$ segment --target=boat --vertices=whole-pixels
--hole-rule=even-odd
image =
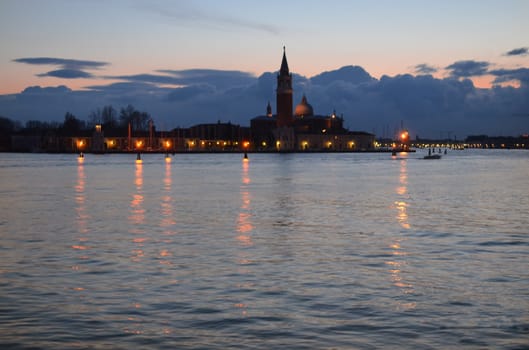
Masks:
[[[424,155],[424,159],[441,159],[441,155],[439,154],[435,154],[431,155],[432,154],[425,156]]]
[[[435,155],[435,150],[433,155],[432,153],[432,151],[430,148],[427,156],[424,156],[424,159],[441,159],[441,154],[436,154]]]

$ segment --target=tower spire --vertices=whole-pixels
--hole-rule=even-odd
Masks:
[[[276,97],[277,101],[276,105],[277,111],[277,123],[278,127],[285,126],[289,126],[293,123],[292,116],[292,112],[293,106],[292,97],[293,93],[292,84],[292,75],[290,74],[286,57],[286,50],[284,46],[283,48],[284,52],[283,53],[282,61],[279,73],[277,77],[277,84]]]
[[[280,69],[280,75],[289,75],[289,69],[286,57],[286,48],[284,45],[283,48],[284,49],[282,61]]]

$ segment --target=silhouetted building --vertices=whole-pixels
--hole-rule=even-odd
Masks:
[[[273,115],[271,105],[268,102],[266,115],[258,116],[251,120],[252,141],[256,150],[301,151],[312,151],[331,150],[340,151],[369,150],[374,149],[375,135],[365,132],[351,132],[343,127],[343,118],[337,116],[335,112],[330,115],[314,115],[313,107],[308,102],[307,97],[303,95],[301,102],[297,105],[293,113],[293,100],[292,75],[289,70],[285,48],[284,50],[281,65],[277,78],[276,101],[277,114]]]

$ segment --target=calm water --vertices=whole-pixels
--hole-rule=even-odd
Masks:
[[[503,348],[516,349],[529,348],[529,151],[464,150],[450,152],[440,160],[422,160],[423,151],[394,159],[388,154],[250,154],[250,162],[244,163],[240,154],[174,155],[170,164],[165,163],[162,155],[144,155],[143,165],[135,165],[135,155],[87,155],[81,166],[74,155],[0,154],[0,348],[19,349],[374,349],[378,348],[467,349]]]

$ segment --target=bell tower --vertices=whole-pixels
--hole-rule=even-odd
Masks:
[[[286,52],[285,47],[283,47],[284,51],[281,65],[279,73],[277,77],[276,103],[277,113],[277,127],[291,126],[293,122],[293,116],[292,112],[293,108],[293,98],[292,79],[292,75],[290,74],[286,57]]]

